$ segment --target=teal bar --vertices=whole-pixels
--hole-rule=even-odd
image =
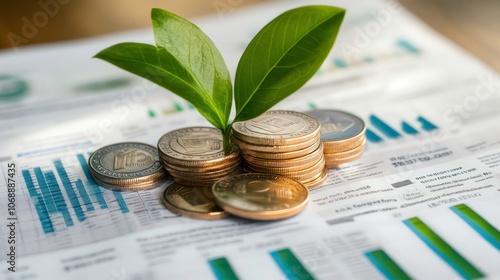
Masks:
[[[430,131],[437,130],[438,128],[438,127],[423,117],[421,116],[420,115],[417,119],[417,121],[421,123],[421,127],[426,131]]]
[[[383,139],[372,131],[373,130],[367,129],[366,128],[366,132],[365,132],[367,140],[370,142],[374,143],[378,143],[383,141]]]
[[[419,132],[417,130],[407,123],[403,121],[402,124],[402,129],[406,134],[413,135],[419,134]]]
[[[422,221],[419,218],[415,217],[404,221],[404,224],[410,228],[417,236],[439,256],[447,263],[458,273],[465,279],[478,279],[486,276],[476,268],[455,250]]]
[[[209,264],[217,279],[220,280],[237,280],[238,278],[226,258],[216,258],[218,259],[213,259],[209,261]]]
[[[271,255],[282,271],[285,275],[287,279],[292,280],[304,280],[315,279],[309,272],[289,249],[281,249],[283,250],[275,251],[271,252]]]
[[[411,279],[404,270],[399,267],[400,266],[382,250],[378,250],[374,251],[365,253],[365,255],[370,261],[387,279],[392,280],[407,280]]]
[[[487,221],[473,210],[464,204],[454,206],[450,209],[456,214],[477,232],[486,240],[493,246],[498,250],[500,250],[500,231],[494,227]]]

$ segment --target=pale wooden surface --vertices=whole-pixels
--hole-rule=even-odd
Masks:
[[[254,4],[265,0],[172,0],[167,1],[151,0],[134,1],[130,0],[58,0],[69,3],[59,6],[59,11],[53,17],[49,18],[45,26],[40,27],[36,36],[28,39],[28,44],[33,44],[86,37],[134,28],[150,26],[149,12],[151,7],[158,7],[167,9],[188,18],[217,12],[216,4],[223,5],[218,8],[235,9]],[[400,0],[402,4],[434,28],[450,38],[500,71],[500,0]],[[22,17],[32,19],[34,14],[42,10],[37,1],[18,0],[14,1],[3,1],[0,5],[0,48],[13,47],[7,35],[11,32],[21,35],[23,24]]]

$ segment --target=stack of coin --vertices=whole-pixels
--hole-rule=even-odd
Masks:
[[[366,139],[365,132],[366,128],[364,122],[358,117],[345,112],[333,110],[313,110],[306,113],[318,119],[321,124],[321,138],[326,165],[329,168],[336,168],[345,163],[353,161],[361,157],[365,147]]]
[[[167,175],[160,162],[158,152],[156,148],[147,144],[131,142],[119,143],[103,147],[97,150],[90,156],[88,164],[90,172],[95,182],[102,187],[115,191],[141,191],[151,189],[162,184]]]
[[[231,145],[228,149],[224,149],[222,134],[218,129],[210,127],[189,127],[172,131],[162,136],[158,143],[158,147],[160,158],[165,168],[177,183],[188,186],[210,186],[215,182],[227,176],[241,173],[241,158],[237,146]]]
[[[249,172],[283,175],[298,181],[307,187],[311,188],[319,185],[326,179],[328,171],[325,167],[325,160],[323,154],[323,149],[320,139],[320,124],[315,118],[300,112],[281,110],[271,110],[254,119],[242,122],[233,123],[231,134],[231,140],[239,147],[243,157],[245,170]]]

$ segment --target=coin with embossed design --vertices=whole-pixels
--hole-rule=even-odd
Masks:
[[[225,150],[223,146],[222,134],[218,129],[211,127],[188,127],[175,130],[167,133],[160,138],[158,142],[158,147],[163,159],[170,163],[185,166],[194,166],[198,167],[209,166],[219,164],[236,158],[239,154],[236,147],[231,145],[229,150]]]
[[[196,188],[180,185],[182,184],[174,183],[169,186],[165,189],[163,197],[163,201],[166,208],[175,213],[184,216],[198,219],[207,220],[221,219],[227,216],[227,213],[216,204],[214,198],[211,188]]]
[[[360,145],[364,141],[366,128],[363,120],[356,116],[345,112],[334,110],[314,110],[306,112],[306,113],[316,118],[321,124],[321,139],[326,153],[340,152],[350,150]]]
[[[160,162],[158,152],[156,148],[147,144],[132,142],[124,142],[103,147],[95,151],[89,158],[89,168],[92,175],[98,184],[100,182],[103,187],[115,190],[133,191],[142,190],[146,190],[154,187],[168,175]]]
[[[266,174],[250,173],[231,176],[217,182],[211,187],[217,204],[227,212],[240,217],[256,220],[274,220],[286,218],[297,214],[303,210],[306,206],[308,201],[309,195],[308,189],[300,183],[285,176]]]
[[[317,119],[301,112],[282,110],[271,110],[264,113],[258,117],[247,121],[237,122],[233,123],[232,128],[232,135],[239,140],[252,144],[272,146],[288,145],[305,142],[314,138],[318,135],[320,128],[320,124]]]

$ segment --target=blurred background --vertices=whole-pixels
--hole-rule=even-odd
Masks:
[[[109,0],[105,1],[93,0],[26,0],[10,1],[2,0],[0,6],[0,49],[7,49],[17,45],[24,45],[46,43],[100,35],[113,32],[150,26],[150,8],[157,7],[167,9],[187,18],[191,18],[221,12],[226,12],[265,1],[261,0],[193,0],[188,1],[176,0],[163,1],[147,0],[138,1],[122,0]],[[500,0],[478,0],[474,1],[460,0],[399,0],[403,5],[431,26],[496,69],[500,71]],[[12,34],[21,35],[24,31],[33,34],[32,38],[17,36]],[[24,30],[31,23],[42,27],[33,26],[35,30]]]

